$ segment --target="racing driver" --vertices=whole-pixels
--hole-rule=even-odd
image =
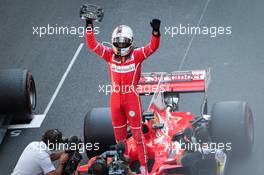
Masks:
[[[115,28],[112,34],[112,48],[107,47],[97,41],[94,35],[93,28],[93,24],[92,20],[86,19],[86,40],[88,47],[102,58],[108,63],[112,84],[112,89],[110,102],[112,121],[115,138],[117,142],[121,141],[125,142],[127,135],[127,120],[130,126],[132,135],[136,142],[138,153],[138,157],[140,164],[140,168],[141,174],[148,174],[147,165],[147,160],[148,160],[141,127],[141,114],[142,114],[140,98],[138,93],[136,90],[141,74],[141,65],[144,60],[154,52],[156,51],[159,46],[160,40],[160,25],[161,21],[158,19],[153,19],[150,23],[153,30],[151,40],[146,46],[139,48],[135,48],[133,44],[134,42],[133,31],[129,26],[121,25]],[[115,90],[112,90],[114,86]]]

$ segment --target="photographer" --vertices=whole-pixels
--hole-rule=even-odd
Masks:
[[[107,175],[105,174],[112,175],[132,175],[134,174],[131,170],[129,166],[129,158],[124,156],[125,148],[125,144],[122,142],[120,142],[115,145],[115,150],[105,152],[99,156],[90,159],[88,166],[89,166],[88,171],[88,175]]]
[[[55,150],[56,148],[56,144],[60,143],[62,140],[62,134],[59,130],[55,129],[51,129],[46,131],[42,137],[42,139],[40,142],[36,141],[32,142],[25,148],[16,165],[11,175],[61,175],[65,164],[68,160],[68,154],[64,151],[56,152],[52,153],[51,150]],[[59,163],[57,169],[56,169],[52,163],[52,161],[58,160],[59,158]]]
[[[208,175],[215,174],[215,171],[222,175],[222,169],[218,170],[217,168],[217,164],[220,166],[224,165],[226,160],[226,155],[224,151],[220,149],[215,148],[213,149],[206,146],[210,141],[210,140],[207,134],[203,133],[205,135],[199,135],[199,131],[197,134],[197,129],[195,132],[193,128],[186,128],[182,134],[175,135],[175,140],[179,141],[181,145],[182,146],[183,146],[185,150],[185,154],[182,156],[181,160],[181,164],[185,167],[187,168],[187,175]],[[199,140],[202,142],[197,142],[197,140]]]

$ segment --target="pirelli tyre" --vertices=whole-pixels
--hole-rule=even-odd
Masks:
[[[36,91],[34,79],[30,71],[26,70],[16,69],[9,69],[5,70],[0,70],[0,115],[7,114],[21,114],[16,116],[18,116],[22,117],[28,115],[32,113],[36,106],[36,102],[37,98],[36,95]],[[21,115],[24,114],[26,115]]]
[[[86,148],[86,152],[89,159],[90,158],[99,155],[108,150],[110,146],[115,144],[115,140],[113,130],[111,119],[110,110],[110,108],[94,108],[85,116],[84,127],[84,140]]]
[[[249,155],[252,150],[254,142],[254,123],[253,118],[252,111],[248,103],[243,101],[223,101],[225,102],[220,102],[213,105],[212,112],[211,126],[210,128],[213,140],[218,143],[225,144],[225,146],[229,144],[226,148],[231,150],[232,155],[235,155],[239,157],[243,157]]]

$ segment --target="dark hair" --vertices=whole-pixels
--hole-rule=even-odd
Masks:
[[[104,175],[108,174],[108,169],[107,165],[106,160],[105,160],[102,158],[98,156],[92,163],[88,170],[88,175]]]
[[[60,143],[62,139],[62,133],[57,129],[50,129],[46,131],[42,137],[42,141],[47,145],[48,143],[57,144],[55,143]]]

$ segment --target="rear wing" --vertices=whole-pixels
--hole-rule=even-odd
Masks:
[[[142,73],[141,77],[139,81],[139,92],[141,95],[152,94],[159,91],[168,92],[177,92],[181,93],[192,92],[206,92],[208,88],[210,81],[210,69],[207,70],[201,70],[179,71],[175,71],[170,73],[164,72],[162,72]]]

